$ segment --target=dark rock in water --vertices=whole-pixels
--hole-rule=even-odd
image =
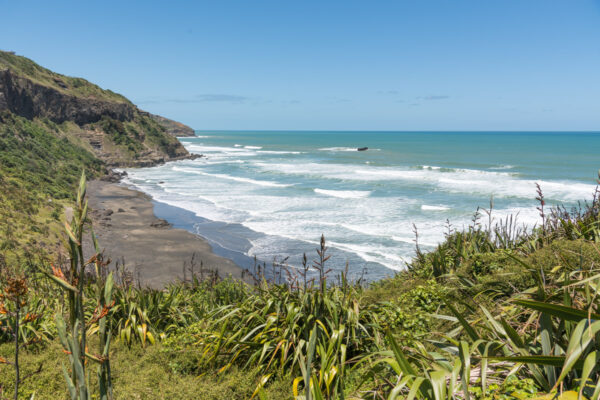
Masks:
[[[157,220],[151,223],[150,226],[156,228],[167,228],[171,226],[171,224],[165,220],[163,219],[157,219]]]
[[[368,150],[368,147],[361,147],[356,150],[360,151],[364,151]]]
[[[112,209],[108,209],[103,213],[107,216],[109,216],[113,214],[113,210]]]
[[[118,211],[120,213],[125,212],[125,210],[121,208],[119,208]]]

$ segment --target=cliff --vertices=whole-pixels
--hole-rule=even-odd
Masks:
[[[132,119],[136,110],[132,104],[124,101],[113,101],[92,96],[84,97],[70,93],[67,86],[59,76],[54,78],[54,82],[60,86],[63,90],[37,82],[26,75],[22,75],[10,68],[0,71],[0,110],[7,110],[28,119],[39,118],[47,118],[57,123],[72,121],[79,125],[83,125],[99,121],[104,116],[123,121],[127,121]],[[0,53],[0,67],[3,58]]]
[[[124,97],[109,90],[105,90],[83,79],[65,76],[42,67],[27,58],[0,51],[0,112],[4,113],[8,112],[31,121],[39,121],[48,120],[61,126],[61,131],[78,139],[79,143],[108,166],[149,166],[172,160],[191,157],[174,135],[194,134],[192,129],[184,125],[140,110]]]

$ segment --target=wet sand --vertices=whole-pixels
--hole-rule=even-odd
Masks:
[[[242,269],[232,261],[214,254],[209,244],[200,237],[185,230],[172,228],[165,220],[158,219],[154,214],[152,199],[144,193],[127,188],[118,184],[101,181],[93,181],[88,183],[87,195],[95,232],[99,243],[105,255],[113,260],[124,260],[130,272],[139,271],[142,285],[158,288],[183,278],[183,267],[184,261],[189,266],[194,252],[196,264],[195,271],[199,271],[201,260],[205,270],[216,270],[222,278],[230,275],[235,278],[242,278]],[[190,278],[189,271],[186,278]]]

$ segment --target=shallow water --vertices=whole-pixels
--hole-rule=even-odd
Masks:
[[[456,230],[469,224],[477,207],[488,208],[493,196],[495,220],[518,212],[518,221],[529,226],[540,222],[536,206],[536,183],[540,184],[548,203],[574,205],[579,201],[592,198],[600,165],[600,133],[452,132],[197,132],[197,138],[180,138],[188,151],[207,156],[193,161],[181,161],[151,168],[129,170],[128,182],[153,196],[157,201],[185,209],[202,218],[179,222],[222,248],[267,261],[289,257],[289,264],[298,265],[303,251],[312,259],[321,233],[326,235],[332,256],[330,267],[341,268],[349,261],[351,271],[359,274],[366,266],[369,279],[378,279],[404,267],[414,253],[413,223],[419,231],[419,244],[427,249],[442,241],[447,219]],[[356,148],[368,146],[370,150],[358,152]],[[233,225],[211,224],[212,220]]]

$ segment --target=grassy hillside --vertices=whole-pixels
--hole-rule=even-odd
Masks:
[[[77,264],[55,262],[52,268],[44,262],[2,266],[3,313],[0,320],[0,354],[7,363],[15,359],[14,338],[25,344],[21,352],[22,372],[33,376],[21,383],[22,398],[67,398],[67,383],[58,368],[59,359],[75,371],[84,367],[62,351],[74,351],[84,338],[89,370],[106,371],[84,388],[94,394],[105,393],[109,382],[115,398],[171,399],[416,399],[439,400],[462,399],[596,399],[600,398],[600,320],[598,292],[600,285],[600,205],[597,201],[570,212],[560,208],[544,211],[544,224],[531,232],[513,229],[509,220],[499,221],[488,230],[476,221],[463,232],[448,232],[446,240],[430,253],[419,252],[406,271],[368,287],[345,280],[345,272],[327,273],[327,244],[324,239],[310,267],[318,278],[306,281],[303,275],[289,269],[286,284],[270,282],[258,273],[255,286],[218,278],[207,270],[162,291],[138,288],[126,269],[110,274],[100,254]],[[78,254],[77,238],[84,233],[85,207],[78,199],[65,253]],[[14,387],[14,365],[1,365],[0,384],[7,393]],[[21,319],[17,319],[9,295],[25,285],[30,290],[21,296]],[[61,329],[62,315],[72,315],[68,326],[81,326],[76,321],[85,321],[85,336]],[[82,279],[84,266],[97,272]],[[73,308],[81,307],[81,313],[68,314]],[[15,281],[24,271],[29,278]]]
[[[73,200],[76,184],[83,168],[92,177],[98,176],[105,171],[103,163],[81,145],[73,136],[68,134],[69,126],[55,124],[50,121],[31,121],[8,112],[0,113],[0,221],[0,254],[5,254],[9,251],[24,250],[30,253],[34,251],[52,251],[59,242],[60,222],[64,206]]]

